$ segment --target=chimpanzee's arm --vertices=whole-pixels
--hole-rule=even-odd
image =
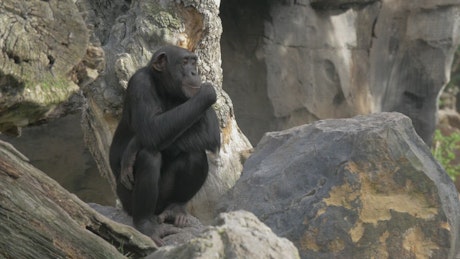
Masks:
[[[139,141],[144,147],[151,148],[155,150],[163,150],[175,141],[178,137],[195,123],[216,100],[216,94],[211,84],[203,84],[199,92],[184,103],[170,110],[162,111],[160,97],[152,90],[153,82],[147,71],[141,70],[131,78],[127,91],[127,96],[131,110],[130,114],[131,118],[130,123],[131,127]]]
[[[205,114],[201,117],[199,121],[193,125],[193,126],[177,139],[176,143],[179,148],[184,151],[198,151],[207,150],[215,152],[219,149],[221,144],[219,123],[214,109],[211,107],[206,110]]]

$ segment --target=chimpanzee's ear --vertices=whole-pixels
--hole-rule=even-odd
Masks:
[[[165,52],[160,52],[162,53],[158,53],[154,58],[152,66],[153,68],[154,69],[161,72],[165,70],[167,65],[167,56]]]

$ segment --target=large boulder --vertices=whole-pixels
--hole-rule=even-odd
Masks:
[[[410,119],[398,113],[383,113],[347,119],[324,120],[280,132],[266,134],[245,164],[243,173],[235,186],[224,198],[220,206],[227,211],[244,209],[252,212],[276,233],[294,242],[303,258],[454,258],[460,256],[460,202],[453,182],[431,155],[430,151],[413,129]]]

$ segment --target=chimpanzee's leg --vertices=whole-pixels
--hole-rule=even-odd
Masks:
[[[131,199],[133,223],[138,230],[145,234],[150,235],[154,233],[157,223],[153,220],[158,198],[161,163],[161,152],[153,153],[143,149],[138,154],[134,166],[134,182]]]
[[[202,152],[184,153],[180,154],[174,161],[175,162],[165,168],[164,169],[161,184],[162,191],[160,195],[162,200],[168,202],[161,207],[164,208],[159,216],[160,223],[166,220],[172,220],[176,226],[182,227],[188,224],[187,215],[185,208],[186,203],[201,189],[207,177],[208,171],[208,165],[206,153],[203,150]]]
[[[176,173],[175,182],[175,190],[171,200],[174,202],[185,203],[192,199],[195,194],[200,190],[204,183],[207,177],[208,173],[208,163],[206,153],[203,151],[200,152],[186,153],[181,157],[187,162],[183,163],[184,167],[179,169]]]

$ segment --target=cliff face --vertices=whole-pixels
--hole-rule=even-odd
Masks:
[[[221,14],[223,22],[222,51],[223,55],[224,89],[229,92],[235,105],[235,111],[241,127],[255,145],[265,131],[284,129],[325,118],[339,118],[384,111],[397,111],[409,115],[418,133],[429,145],[436,123],[437,97],[448,81],[454,51],[460,40],[459,23],[460,4],[454,0],[434,1],[409,1],[397,0],[375,1],[371,0],[355,1],[340,0],[320,1],[248,1],[222,1]]]

